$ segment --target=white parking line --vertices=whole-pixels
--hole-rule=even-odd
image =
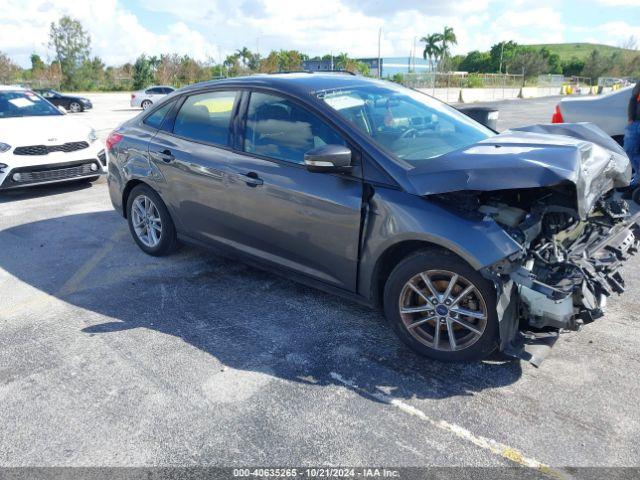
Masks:
[[[439,429],[452,433],[458,437],[515,463],[523,467],[533,468],[550,477],[560,479],[565,479],[570,478],[567,474],[553,469],[547,465],[532,458],[526,456],[518,450],[491,439],[473,434],[472,432],[461,426],[442,420],[433,419],[417,408],[396,398],[390,396],[379,391],[375,392],[371,392],[360,387],[351,381],[334,372],[330,372],[330,376],[337,381],[352,389],[374,398],[382,402],[395,407],[403,412],[418,418],[423,421]]]

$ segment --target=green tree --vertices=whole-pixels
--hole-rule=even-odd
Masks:
[[[31,70],[34,75],[45,70],[46,66],[46,65],[38,54],[34,53],[30,56],[31,66]]]
[[[136,90],[142,89],[152,84],[154,80],[154,77],[150,62],[146,55],[142,54],[136,60],[133,66],[132,79],[133,77],[133,88]]]
[[[585,65],[585,61],[580,59],[576,57],[572,57],[571,59],[562,63],[562,71],[563,75],[567,77],[574,76],[581,76]]]
[[[493,72],[504,73],[502,72],[508,73],[507,67],[518,49],[518,43],[511,41],[506,42],[502,41],[492,46],[490,50],[491,66],[488,71]]]
[[[421,42],[426,43],[423,52],[423,59],[427,60],[428,59],[430,67],[430,71],[434,71],[434,61],[437,62],[442,52],[440,44],[443,36],[439,33],[433,33],[419,39]]]
[[[55,51],[56,58],[61,67],[65,86],[69,88],[75,88],[76,84],[79,80],[76,76],[78,70],[84,61],[88,60],[90,53],[90,36],[84,29],[80,22],[68,16],[64,16],[59,19],[58,23],[52,22],[50,26],[49,39],[49,47]]]
[[[467,55],[461,63],[460,63],[458,68],[462,71],[481,73],[488,73],[491,69],[491,57],[489,52],[471,51]]]
[[[594,49],[586,61],[582,72],[582,76],[591,78],[592,82],[596,83],[599,77],[601,77],[611,69],[613,65],[612,58],[601,54],[599,51]]]
[[[518,73],[523,75],[523,86],[526,79],[537,77],[539,75],[548,72],[549,66],[546,60],[540,51],[530,47],[524,47],[520,46],[508,64],[509,69],[514,73]]]
[[[11,83],[16,82],[21,72],[20,67],[16,64],[4,53],[0,51],[0,83]]]
[[[450,45],[457,45],[457,38],[452,27],[445,26],[440,38],[441,44],[441,66],[445,67],[447,59],[450,55]]]

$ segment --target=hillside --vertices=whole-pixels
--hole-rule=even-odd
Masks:
[[[589,56],[594,49],[599,51],[600,54],[608,56],[617,51],[624,52],[629,52],[631,51],[617,47],[602,44],[582,43],[563,43],[561,44],[538,44],[528,45],[537,48],[546,47],[553,53],[557,53],[560,57],[562,61],[569,60],[573,57],[584,60]]]

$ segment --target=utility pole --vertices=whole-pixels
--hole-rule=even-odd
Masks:
[[[499,73],[502,74],[503,53],[504,51],[504,41],[502,41],[501,44],[501,50],[499,68]]]
[[[382,71],[381,64],[381,39],[382,29],[380,26],[379,30],[378,41],[378,60],[377,77],[381,79],[381,69]]]

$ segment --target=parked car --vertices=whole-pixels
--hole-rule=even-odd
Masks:
[[[137,91],[132,93],[130,103],[131,107],[138,108],[145,110],[155,103],[159,102],[165,96],[174,92],[175,88],[168,86],[154,86],[146,89]]]
[[[496,348],[522,358],[536,359],[524,350],[523,342],[544,330],[545,337],[561,329],[574,330],[600,316],[607,296],[625,289],[619,268],[638,247],[638,216],[613,194],[613,187],[629,184],[631,169],[623,149],[592,125],[534,126],[497,134],[460,112],[424,94],[391,83],[342,74],[300,73],[254,76],[197,84],[183,89],[118,128],[108,137],[109,189],[113,205],[127,219],[133,239],[149,255],[167,255],[182,241],[229,250],[316,286],[383,309],[393,329],[414,351],[435,359],[453,361],[483,358]]]
[[[43,97],[56,106],[65,108],[66,110],[74,113],[78,113],[93,108],[92,102],[88,98],[63,94],[52,89],[48,89],[44,90],[34,90]]]
[[[563,123],[590,122],[596,125],[622,145],[625,130],[627,123],[627,107],[633,86],[606,94],[590,97],[564,97],[556,107],[551,119],[552,123]]]
[[[43,98],[30,90],[18,87],[0,87],[0,191],[20,187],[77,180],[95,181],[102,175],[106,174],[106,157],[101,142],[98,142],[95,130],[70,116],[64,114]]]

